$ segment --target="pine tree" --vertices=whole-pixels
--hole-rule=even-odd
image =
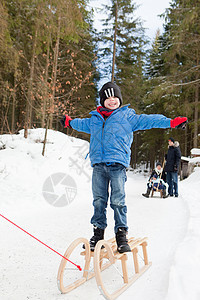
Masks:
[[[165,13],[166,22],[165,35],[167,43],[166,44],[166,49],[163,54],[165,58],[165,64],[169,72],[166,78],[167,80],[164,85],[165,89],[171,90],[173,92],[178,96],[173,103],[170,103],[176,113],[184,114],[186,112],[190,120],[190,129],[193,133],[193,146],[197,147],[199,120],[199,79],[200,75],[199,60],[200,38],[200,25],[199,21],[200,17],[200,8],[199,1],[193,0],[174,0],[172,3],[170,8]],[[187,143],[186,139],[185,143]]]
[[[166,69],[164,68],[164,64],[162,55],[165,42],[158,29],[155,39],[152,44],[151,49],[149,49],[148,54],[146,66],[146,74],[145,89],[145,95],[143,101],[143,112],[147,114],[163,114],[169,116],[166,111],[166,107],[168,100],[164,92],[159,87],[162,83],[165,77],[166,73]],[[139,153],[143,154],[139,156],[139,160],[147,163],[150,162],[150,168],[153,169],[156,161],[163,161],[166,148],[167,131],[160,129],[151,129],[153,130],[142,132],[141,135],[141,144],[139,147]]]
[[[172,118],[181,115],[186,115],[189,119],[189,125],[185,131],[173,130],[165,130],[164,132],[160,130],[153,130],[142,133],[142,144],[140,148],[146,161],[150,160],[152,167],[155,160],[160,159],[162,153],[166,151],[166,141],[170,134],[179,140],[182,152],[185,156],[190,154],[190,149],[197,144],[197,137],[199,117],[198,109],[199,77],[199,71],[198,52],[200,39],[199,30],[199,9],[197,1],[191,1],[173,1],[170,7],[163,16],[165,16],[165,32],[161,35],[158,33],[150,51],[148,61],[146,74],[147,78],[146,83],[146,95],[144,101],[144,111],[147,113],[161,113]],[[152,157],[150,159],[150,153],[155,153]],[[194,139],[190,136],[194,134]],[[159,147],[155,147],[156,143]]]
[[[28,128],[46,126],[49,119],[51,128],[59,128],[59,118],[66,112],[76,116],[80,107],[80,115],[84,114],[94,106],[96,94],[96,79],[98,75],[96,71],[96,52],[94,40],[92,33],[91,14],[86,10],[86,0],[74,1],[75,0],[49,1],[37,0],[31,1],[19,0],[12,2],[7,0],[3,0],[3,5],[0,6],[2,21],[2,35],[0,32],[0,52],[2,59],[0,74],[3,83],[1,86],[3,89],[0,98],[5,105],[1,111],[2,115],[0,121],[1,129],[8,132],[10,127],[14,130],[25,127],[25,134]]]
[[[2,1],[0,4],[0,20],[1,24],[0,29],[0,110],[1,112],[0,117],[0,121],[1,135],[5,132],[14,132],[14,124],[16,97],[16,87],[17,83],[16,76],[17,78],[16,71],[18,63],[18,54],[13,47],[11,36],[9,30],[9,16],[6,7]],[[9,118],[11,118],[11,127],[9,124]],[[9,108],[12,108],[12,112],[10,112]]]
[[[130,0],[116,1],[118,0],[112,0],[110,5],[104,6],[104,11],[106,12],[107,16],[103,24],[103,30],[101,34],[100,45],[100,55],[101,63],[104,62],[104,68],[102,68],[100,76],[103,77],[109,77],[119,85],[121,89],[123,98],[123,103],[126,104],[130,103],[137,112],[141,112],[144,93],[143,80],[143,74],[145,58],[145,47],[147,43],[147,40],[144,35],[144,30],[140,21],[140,20],[134,18],[134,13],[136,9],[136,5]],[[140,142],[140,138],[139,134],[135,134],[135,138],[132,146],[131,165],[135,167],[138,159],[138,146]]]
[[[138,106],[140,102],[140,97],[142,89],[142,72],[144,64],[144,58],[145,54],[144,49],[146,42],[144,35],[144,31],[139,20],[133,18],[136,8],[134,4],[133,5],[131,0],[118,1],[112,0],[110,6],[104,6],[104,10],[106,11],[108,17],[103,24],[104,27],[100,45],[103,60],[106,66],[102,72],[102,76],[106,76],[110,75],[111,80],[115,80],[116,82],[121,88],[124,100],[124,103],[132,103]],[[102,48],[101,47],[102,42],[104,44]]]

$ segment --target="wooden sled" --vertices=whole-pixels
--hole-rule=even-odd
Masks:
[[[80,253],[84,258],[85,261],[84,264],[82,277],[70,284],[64,284],[63,279],[64,274],[67,261],[63,258],[60,265],[57,278],[58,287],[61,293],[67,293],[71,291],[79,286],[91,278],[95,277],[97,284],[101,294],[107,299],[111,300],[115,299],[129,287],[136,280],[151,266],[151,262],[148,261],[147,252],[147,237],[143,238],[129,238],[128,242],[131,249],[131,253],[124,253],[120,254],[117,250],[117,246],[114,238],[107,241],[103,240],[99,241],[96,246],[94,252],[90,251],[90,248],[88,240],[84,238],[79,238],[72,242],[66,251],[64,255],[68,260],[76,247],[81,244],[85,244],[85,250]],[[117,261],[121,261],[122,272],[123,276],[123,285],[118,289],[112,293],[109,293],[106,288],[103,281],[103,274],[102,272],[110,266],[116,263]],[[129,279],[127,265],[128,255],[133,255],[134,269],[134,274]],[[141,268],[138,261],[138,250],[140,246],[141,247],[143,255],[144,264]],[[90,263],[92,256],[93,258],[94,271],[89,271]],[[107,262],[103,264],[103,260],[106,260]]]
[[[152,198],[155,192],[159,192],[160,193],[160,197],[163,198],[163,191],[160,189],[155,189],[157,190],[152,189],[151,196]]]

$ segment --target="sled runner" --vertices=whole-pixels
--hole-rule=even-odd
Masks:
[[[118,253],[115,238],[113,238],[107,241],[101,239],[97,244],[94,252],[90,251],[90,248],[88,240],[84,238],[79,238],[72,242],[66,251],[64,255],[68,260],[72,254],[76,249],[79,245],[85,244],[85,250],[78,254],[80,258],[80,254],[84,262],[82,262],[83,267],[82,270],[82,277],[69,284],[69,282],[64,282],[65,273],[69,272],[66,266],[68,262],[63,258],[60,265],[57,278],[58,287],[61,293],[68,293],[88,280],[95,277],[97,284],[101,294],[107,299],[111,300],[115,299],[129,287],[136,280],[151,266],[151,262],[148,261],[147,252],[147,238],[135,238],[131,237],[128,241],[132,252],[122,253]],[[120,288],[113,292],[109,292],[107,288],[104,283],[105,276],[103,271],[113,264],[114,266],[117,262],[121,262],[121,265],[123,282]],[[128,269],[127,262],[131,257],[133,261],[134,269],[131,265],[132,276],[128,277]],[[142,253],[143,266],[140,266],[138,259],[138,251],[141,251]],[[110,281],[111,286],[112,284],[111,279],[113,279],[113,271],[112,274],[112,278],[108,277],[106,280],[106,282]],[[90,268],[91,258],[93,258],[93,268],[91,271]],[[116,267],[115,271],[118,269]]]

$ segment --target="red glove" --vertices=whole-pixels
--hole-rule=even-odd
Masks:
[[[61,121],[60,119],[61,124],[65,127],[64,128],[70,127],[71,129],[70,122],[72,120],[70,116],[66,115],[65,115]]]
[[[170,124],[171,128],[179,128],[184,129],[186,128],[186,124],[188,121],[187,117],[176,117],[175,119],[171,119]]]

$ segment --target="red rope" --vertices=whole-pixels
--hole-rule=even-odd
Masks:
[[[81,272],[82,268],[81,267],[65,257],[65,256],[62,255],[58,252],[49,246],[44,243],[40,240],[25,230],[23,229],[19,226],[10,220],[6,218],[6,217],[1,214],[0,215],[2,217],[9,222],[24,232],[39,242],[54,252],[59,255],[63,258],[68,261],[72,264],[75,265]]]

